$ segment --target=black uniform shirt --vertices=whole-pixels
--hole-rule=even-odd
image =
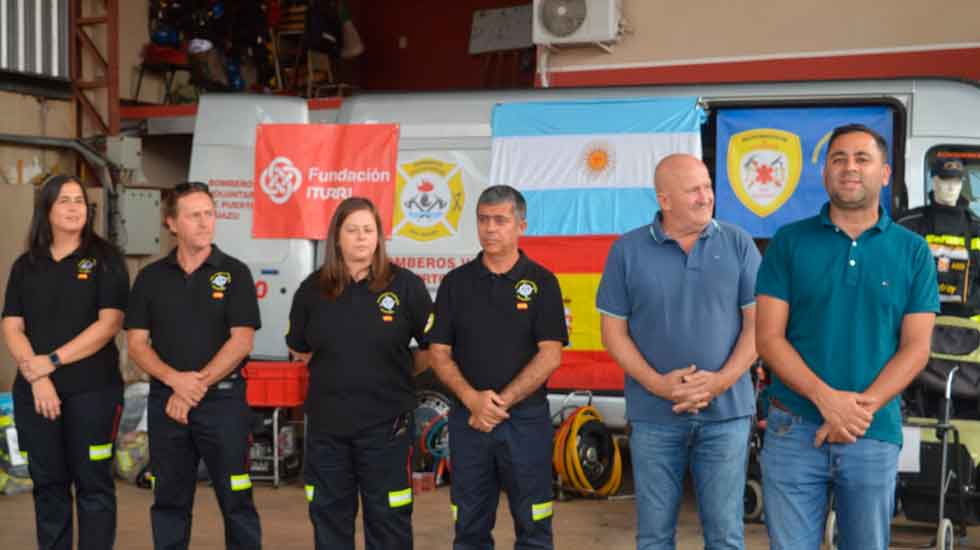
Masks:
[[[968,201],[961,196],[956,206],[948,206],[936,203],[930,191],[931,204],[913,209],[896,221],[902,225],[923,236],[929,243],[934,255],[942,255],[951,251],[969,254],[968,273],[964,274],[956,269],[965,262],[957,261],[951,264],[941,261],[937,261],[937,273],[939,277],[941,304],[941,314],[968,317],[980,314],[980,219],[970,210]],[[967,283],[965,303],[948,295],[951,291],[943,292],[943,283],[953,283],[950,287],[952,294],[961,294],[964,278]]]
[[[99,258],[90,250],[79,249],[57,262],[47,252],[32,259],[26,252],[13,263],[7,287],[3,312],[3,317],[23,317],[25,326],[25,333],[36,354],[48,354],[77,336],[97,320],[101,309],[117,309],[125,311],[128,297],[129,280],[121,257]],[[114,385],[123,385],[119,369],[119,355],[114,340],[110,340],[94,354],[77,362],[57,368],[50,378],[61,396],[95,390]],[[18,372],[14,386],[16,392],[30,394],[30,386]]]
[[[244,263],[220,251],[216,245],[212,245],[212,252],[201,266],[191,274],[186,274],[177,261],[176,248],[167,256],[147,266],[138,274],[133,287],[125,323],[127,329],[149,329],[152,347],[162,361],[178,371],[198,371],[206,365],[229,339],[231,327],[252,327],[258,330],[261,326],[255,286],[248,268]],[[155,392],[169,393],[169,389],[155,378],[150,389]]]
[[[382,292],[371,292],[366,279],[349,285],[333,302],[322,295],[319,286],[319,271],[312,274],[301,285],[293,299],[286,342],[291,349],[304,353],[313,352],[309,363],[310,383],[306,406],[313,431],[343,436],[351,435],[365,428],[393,419],[415,407],[413,364],[409,344],[412,337],[424,347],[423,332],[432,308],[431,299],[422,280],[409,270],[394,266],[393,281]]]
[[[489,390],[502,391],[535,356],[540,341],[553,340],[567,344],[568,336],[560,287],[555,276],[550,271],[530,260],[521,250],[519,260],[509,272],[500,275],[490,272],[482,262],[482,252],[473,260],[449,272],[442,281],[437,296],[433,326],[427,334],[428,342],[452,346],[454,359],[469,384],[478,391]],[[546,389],[542,386],[517,406],[545,403]]]

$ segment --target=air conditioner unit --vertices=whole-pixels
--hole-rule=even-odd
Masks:
[[[589,43],[604,43],[616,41],[619,37],[622,12],[621,0],[533,0],[533,43],[543,45]]]

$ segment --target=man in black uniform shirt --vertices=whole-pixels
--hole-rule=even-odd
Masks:
[[[930,193],[930,204],[914,209],[898,220],[900,224],[922,235],[928,242],[936,263],[942,314],[980,319],[980,263],[980,219],[970,209],[968,200],[961,195],[964,175],[964,165],[959,159],[938,158],[931,167],[933,189]]]
[[[260,549],[261,541],[260,523],[252,500],[251,483],[246,466],[251,415],[245,400],[245,384],[239,373],[251,349],[260,321],[254,283],[247,266],[212,245],[215,219],[214,201],[206,185],[197,182],[178,185],[165,204],[166,225],[176,235],[177,247],[166,257],[142,269],[134,284],[125,323],[128,333],[129,353],[138,366],[153,377],[148,405],[151,470],[154,477],[154,505],[150,508],[155,549],[187,549],[190,537],[192,507],[199,459],[203,458],[212,480],[224,520],[227,549]]]
[[[432,365],[439,379],[457,396],[449,418],[453,472],[452,495],[456,550],[493,547],[492,531],[501,487],[506,490],[515,527],[516,548],[552,548],[551,425],[544,384],[560,363],[561,348],[568,340],[562,298],[556,276],[528,258],[518,249],[518,240],[526,228],[526,204],[521,194],[510,186],[493,186],[481,193],[477,206],[478,235],[483,250],[474,260],[448,273],[439,287],[433,323],[428,334]]]

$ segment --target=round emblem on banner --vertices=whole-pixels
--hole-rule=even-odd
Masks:
[[[431,158],[424,158],[413,162],[400,165],[396,185],[393,234],[420,242],[425,242],[453,236],[458,231],[465,198],[461,166]]]
[[[279,205],[286,203],[289,199],[302,186],[302,174],[289,158],[280,155],[270,162],[260,176],[259,186],[272,202]]]

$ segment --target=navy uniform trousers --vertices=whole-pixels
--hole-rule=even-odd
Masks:
[[[224,381],[211,388],[198,406],[190,409],[188,425],[182,425],[165,414],[167,398],[151,393],[148,405],[148,418],[151,470],[153,477],[154,502],[151,508],[151,518],[155,550],[187,550],[190,541],[193,500],[197,482],[198,464],[202,457],[210,475],[224,521],[226,548],[230,550],[257,550],[261,548],[261,528],[252,497],[252,485],[247,469],[251,420],[251,412],[245,400],[245,380],[240,378],[232,381]]]
[[[19,447],[28,454],[28,467],[33,483],[38,547],[42,550],[71,550],[73,535],[73,487],[78,520],[78,550],[108,550],[113,547],[116,528],[116,498],[112,471],[113,445],[121,412],[123,389],[121,385],[90,392],[61,396],[61,415],[52,422],[35,412],[33,396],[13,392]]]
[[[506,491],[516,534],[515,550],[552,549],[552,443],[553,431],[547,403],[518,407],[510,411],[510,417],[487,434],[468,427],[469,411],[458,405],[453,408],[449,416],[452,475],[451,493],[455,530],[454,550],[481,550],[494,548],[492,535],[501,487]]]
[[[310,432],[306,444],[305,471],[307,499],[309,503],[309,514],[314,528],[315,550],[355,550],[355,519],[357,514],[359,493],[364,507],[365,550],[411,550],[413,546],[411,518],[413,503],[409,464],[413,433],[413,413],[408,413],[347,436]]]

